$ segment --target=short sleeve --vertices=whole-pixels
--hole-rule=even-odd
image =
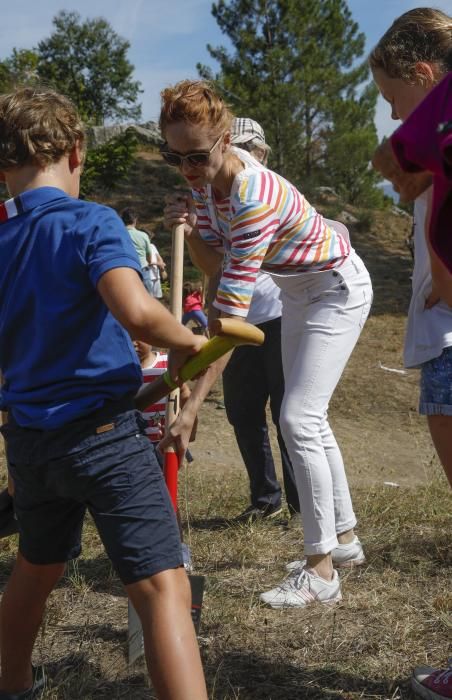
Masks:
[[[148,255],[152,257],[154,251],[153,250],[154,246],[151,243],[148,235],[144,232],[143,233],[143,238],[145,249],[146,255]]]
[[[93,286],[97,286],[101,276],[111,269],[122,267],[127,267],[135,270],[141,275],[141,266],[136,252],[130,237],[120,218],[114,211],[104,207],[99,207],[95,213],[91,212],[89,219],[81,228],[86,246],[84,253],[90,279]]]

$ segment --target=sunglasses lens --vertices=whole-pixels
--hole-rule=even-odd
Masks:
[[[193,154],[188,156],[187,159],[189,165],[195,167],[205,166],[209,159],[209,154],[203,154],[199,153],[201,154]]]
[[[181,162],[181,157],[176,154],[169,152],[165,151],[161,151],[161,154],[164,159],[169,165],[174,166],[180,166]]]

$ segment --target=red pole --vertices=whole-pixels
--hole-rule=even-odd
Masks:
[[[175,227],[173,232],[171,264],[170,289],[170,310],[177,320],[181,321],[182,317],[183,258],[184,254],[184,224]],[[164,471],[165,481],[171,497],[172,503],[177,513],[177,502],[179,458],[173,447],[170,447],[165,450],[164,461]],[[171,426],[179,411],[179,389],[176,389],[169,394],[167,406],[166,415],[166,426]]]

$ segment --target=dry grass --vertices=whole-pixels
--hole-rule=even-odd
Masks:
[[[344,601],[333,608],[315,606],[304,611],[296,610],[275,611],[260,606],[258,593],[271,587],[284,576],[284,564],[301,555],[299,534],[279,524],[262,523],[245,527],[222,527],[211,514],[236,514],[243,499],[244,482],[226,481],[200,473],[191,473],[189,488],[191,504],[199,492],[204,491],[203,503],[193,515],[192,544],[199,570],[208,574],[208,594],[205,608],[202,641],[208,671],[214,676],[213,698],[269,698],[276,700],[309,697],[383,698],[408,696],[407,677],[413,664],[430,659],[445,661],[452,628],[452,595],[450,589],[450,568],[452,561],[450,546],[450,496],[443,477],[418,490],[383,488],[359,490],[354,495],[360,522],[360,536],[366,544],[367,565],[342,576]]]
[[[242,506],[245,481],[238,472],[228,479],[206,467],[191,467],[185,487],[191,513],[187,538],[192,548],[196,572],[208,576],[200,641],[211,697],[217,700],[253,699],[284,700],[299,698],[410,698],[407,678],[414,663],[445,662],[451,637],[452,616],[450,528],[450,497],[445,480],[439,473],[431,483],[417,489],[374,488],[355,491],[355,503],[360,522],[360,536],[366,544],[367,565],[342,575],[344,602],[331,608],[317,604],[305,610],[274,611],[259,604],[258,593],[273,586],[284,574],[284,564],[301,555],[300,532],[286,528],[284,520],[240,526],[230,522]],[[43,630],[36,649],[36,660],[48,663],[52,680],[46,699],[153,698],[140,668],[130,674],[126,662],[126,601],[89,521],[84,534],[84,555],[77,565],[70,565],[66,579],[51,597]],[[14,539],[9,540],[0,557],[0,574],[4,582],[13,558]]]

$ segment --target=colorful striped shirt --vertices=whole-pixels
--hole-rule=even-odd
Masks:
[[[242,149],[232,148],[233,152],[244,162],[245,168],[235,177],[229,198],[219,201],[215,200],[211,186],[193,190],[192,194],[196,207],[199,232],[205,242],[225,253],[225,263],[214,306],[226,313],[246,317],[249,309],[257,274],[260,269],[271,274],[284,275],[310,271],[321,271],[335,268],[341,265],[351,250],[349,242],[337,231],[328,225],[323,218],[297,189],[277,173],[268,170]]]
[[[150,441],[155,444],[159,442],[165,429],[165,422],[167,398],[166,396],[157,403],[151,405],[141,412],[148,424],[148,426],[145,431]],[[154,362],[149,366],[142,368],[143,380],[144,384],[152,383],[168,369],[168,358],[167,354],[157,352]]]

